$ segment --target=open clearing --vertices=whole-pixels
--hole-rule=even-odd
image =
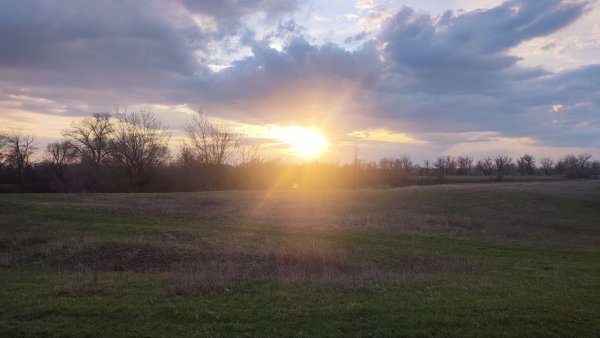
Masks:
[[[562,181],[546,182],[445,185],[384,190],[334,191],[253,191],[163,194],[43,194],[0,195],[0,336],[259,336],[382,336],[399,335],[424,336],[597,336],[600,331],[600,181]]]

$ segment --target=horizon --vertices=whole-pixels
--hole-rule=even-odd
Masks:
[[[37,1],[8,1],[0,3],[0,33],[3,49],[0,60],[0,130],[19,130],[37,135],[39,147],[60,138],[72,121],[99,112],[111,111],[114,105],[151,111],[170,128],[173,136],[172,149],[176,149],[186,120],[197,110],[205,111],[212,118],[232,124],[239,132],[284,161],[314,161],[345,164],[353,158],[355,144],[361,159],[366,161],[406,154],[417,162],[443,155],[467,155],[477,158],[505,154],[515,157],[525,154],[556,159],[571,153],[588,153],[600,158],[600,81],[600,10],[596,1],[464,1],[436,2],[368,0],[327,2],[307,1],[196,2],[183,1],[146,3],[102,1],[94,3]]]

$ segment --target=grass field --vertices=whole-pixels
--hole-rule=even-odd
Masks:
[[[549,182],[465,184],[412,187],[393,190],[229,192],[154,194],[0,195],[0,336],[451,336],[598,336],[600,329],[600,181],[561,181]]]

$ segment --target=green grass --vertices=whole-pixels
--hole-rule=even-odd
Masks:
[[[600,183],[592,181],[499,183],[419,187],[392,190],[233,192],[169,194],[0,195],[0,336],[445,336],[597,336],[600,331]]]

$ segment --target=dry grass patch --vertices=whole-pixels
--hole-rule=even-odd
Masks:
[[[291,237],[266,245],[257,242],[253,250],[240,251],[233,247],[222,246],[220,250],[211,251],[211,255],[201,260],[197,260],[192,264],[182,264],[161,275],[169,289],[176,294],[182,294],[196,290],[218,289],[225,290],[232,289],[241,284],[249,282],[268,282],[284,286],[302,285],[325,286],[334,286],[349,289],[368,287],[372,284],[401,284],[410,283],[434,274],[480,274],[483,270],[480,264],[462,257],[443,257],[418,253],[401,256],[396,260],[381,262],[369,259],[359,259],[344,246],[343,240],[331,240],[320,238],[313,238]]]
[[[148,237],[140,237],[126,240],[72,239],[33,245],[22,246],[14,248],[9,252],[2,253],[0,263],[4,268],[50,267],[62,270],[91,271],[117,271],[152,272],[168,270],[173,266],[192,259],[195,254],[176,242],[152,239]]]

